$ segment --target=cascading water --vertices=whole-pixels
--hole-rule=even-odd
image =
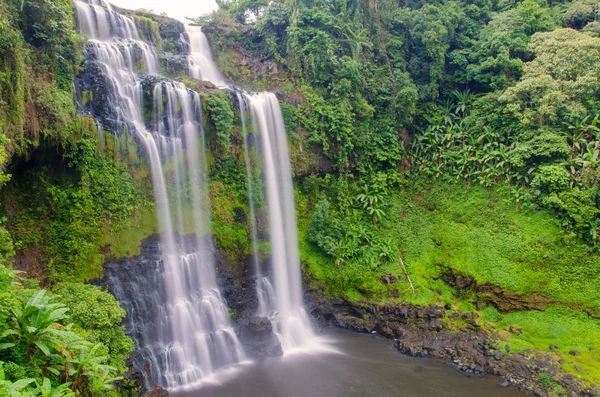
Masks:
[[[254,273],[258,303],[258,315],[261,317],[266,317],[272,309],[275,298],[273,288],[268,278],[262,274],[258,254],[258,231],[255,212],[254,187],[252,172],[253,172],[250,155],[250,140],[247,127],[246,114],[246,101],[241,93],[237,91],[236,95],[239,103],[244,145],[244,154],[247,177],[247,186],[248,190],[251,231],[251,236],[253,252]]]
[[[230,324],[228,311],[217,285],[211,248],[207,233],[209,214],[205,186],[206,165],[203,161],[204,155],[204,132],[199,124],[200,104],[198,94],[189,92],[181,83],[163,82],[160,89],[155,88],[154,94],[156,130],[166,132],[177,141],[184,142],[173,146],[172,157],[176,187],[175,209],[178,215],[178,230],[184,231],[182,209],[191,206],[193,214],[193,231],[196,238],[190,247],[181,237],[177,242],[173,229],[168,206],[161,206],[163,221],[161,236],[165,235],[165,271],[164,276],[168,301],[167,314],[172,331],[168,349],[168,364],[162,372],[168,387],[172,389],[181,386],[190,386],[202,380],[221,367],[241,361],[244,357],[241,346]],[[187,185],[191,194],[191,203],[184,202],[180,191]],[[165,103],[162,113],[160,106]]]
[[[142,109],[142,81],[137,71],[141,70],[142,74],[158,74],[158,63],[153,48],[140,39],[133,19],[117,13],[103,0],[91,0],[87,2],[75,0],[79,29],[90,38],[90,55],[100,66],[106,81],[111,86],[114,130],[119,132],[125,130],[136,135],[143,144],[149,160],[160,229],[161,258],[147,275],[125,280],[108,271],[107,277],[111,280],[113,292],[128,311],[129,331],[136,340],[140,354],[134,363],[142,373],[147,375],[146,387],[157,384],[170,389],[193,386],[207,378],[220,368],[239,362],[244,358],[243,350],[230,324],[228,311],[217,285],[208,227],[210,216],[206,191],[206,175],[204,131],[201,126],[201,105],[199,96],[180,83],[161,81],[153,83],[153,128],[147,128]],[[155,290],[141,292],[145,288],[137,283],[157,280],[162,275],[161,283]],[[183,234],[190,228],[195,239],[184,238]],[[182,214],[187,208],[194,214],[189,220]],[[183,189],[190,193],[184,200]],[[184,225],[184,218],[193,226]],[[139,295],[131,295],[131,291],[138,291]]]
[[[247,94],[246,99],[250,107],[254,130],[260,134],[260,149],[262,156],[267,189],[273,280],[274,300],[268,301],[268,307],[276,313],[273,323],[275,331],[279,338],[285,353],[305,345],[315,338],[310,319],[303,307],[302,286],[293,185],[286,130],[278,100],[273,93],[266,93]],[[262,288],[269,288],[266,284]]]
[[[186,25],[186,31],[190,45],[189,66],[189,72],[190,76],[197,79],[211,82],[218,87],[222,87],[227,85],[226,79],[215,64],[209,44],[206,37],[199,26]]]
[[[258,315],[269,314],[284,351],[288,352],[305,345],[315,337],[310,319],[303,307],[302,289],[295,209],[290,161],[288,150],[287,137],[282,114],[278,101],[273,93],[238,93],[242,119],[251,211],[257,294],[259,302]],[[256,230],[254,204],[252,199],[251,170],[249,158],[249,150],[248,133],[245,120],[245,105],[249,108],[252,120],[252,131],[260,138],[259,153],[263,160],[263,171],[265,175],[271,245],[272,281],[261,273],[257,257]],[[218,86],[227,86],[225,79],[216,67],[206,38],[199,27],[186,26],[191,49],[189,73],[192,77],[207,80]],[[198,65],[203,65],[202,69],[211,72],[202,74],[199,70]]]

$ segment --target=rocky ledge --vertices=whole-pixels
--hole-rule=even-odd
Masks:
[[[514,354],[502,354],[500,350],[501,340],[480,330],[476,313],[461,313],[448,305],[444,307],[435,305],[423,307],[410,304],[392,305],[379,305],[351,302],[341,299],[325,299],[319,291],[310,290],[305,293],[306,302],[313,316],[320,324],[339,327],[358,332],[369,333],[377,333],[393,339],[394,346],[402,353],[417,357],[435,357],[451,363],[459,370],[470,376],[486,374],[493,374],[504,378],[500,381],[502,386],[515,386],[521,390],[537,396],[552,396],[557,395],[554,389],[557,384],[567,391],[569,397],[587,397],[600,396],[600,390],[588,388],[582,381],[563,371],[559,362],[559,356],[553,353],[530,351]],[[453,329],[451,325],[458,316],[465,325],[462,329]],[[553,382],[544,382],[548,375]]]

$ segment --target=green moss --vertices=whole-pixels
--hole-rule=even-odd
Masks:
[[[225,154],[229,153],[231,142],[231,135],[234,124],[235,116],[231,106],[232,102],[232,98],[230,93],[218,90],[204,91],[201,94],[204,123],[207,131],[209,132],[208,139],[209,146],[218,153]]]
[[[146,40],[152,42],[155,46],[157,52],[162,52],[161,45],[160,35],[158,29],[158,24],[150,18],[143,16],[138,15],[134,15],[135,20],[139,35]]]
[[[600,377],[600,320],[591,318],[580,312],[560,306],[551,306],[542,312],[538,311],[516,312],[503,315],[497,325],[497,329],[506,329],[511,325],[514,329],[522,328],[522,334],[512,334],[507,343],[510,347],[510,353],[515,353],[531,349],[535,349],[543,351],[551,351],[549,345],[559,346],[556,354],[563,360],[563,368],[575,376],[589,382],[597,382]],[[574,349],[581,353],[575,356],[568,353]],[[581,368],[582,372],[575,370],[575,364]]]
[[[93,92],[91,91],[82,90],[80,93],[80,97],[79,100],[82,106],[85,106],[89,101],[93,100]]]
[[[229,51],[218,52],[216,58],[217,66],[228,79],[242,84],[248,86],[253,80],[253,76],[251,72],[248,68],[240,67],[241,63],[241,56],[232,49],[228,50]]]
[[[156,211],[153,204],[148,202],[149,205],[142,208],[135,214],[129,224],[116,230],[112,230],[109,224],[103,230],[99,245],[107,250],[105,255],[109,258],[122,258],[135,256],[141,254],[141,244],[143,240],[149,236],[158,232],[158,228],[156,216]]]
[[[214,181],[210,187],[211,211],[212,212],[211,225],[214,240],[220,251],[226,255],[230,262],[239,266],[243,266],[245,262],[246,257],[252,254],[251,249],[251,236],[247,219],[237,221],[234,208],[238,208],[248,214],[248,207],[245,198],[239,195],[237,191],[226,187],[220,182]]]

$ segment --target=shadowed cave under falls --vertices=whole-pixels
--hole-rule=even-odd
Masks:
[[[346,396],[350,395],[375,396],[409,395],[414,396],[476,396],[484,394],[493,397],[515,395],[515,391],[496,387],[497,380],[468,379],[454,372],[452,368],[430,360],[411,359],[398,354],[386,339],[327,328],[319,334],[304,306],[292,177],[286,130],[278,100],[275,94],[246,92],[229,84],[214,62],[207,39],[200,27],[187,25],[180,41],[188,48],[188,73],[190,77],[210,82],[220,89],[232,92],[239,104],[249,196],[248,215],[254,255],[250,263],[257,304],[256,315],[269,320],[284,355],[259,361],[250,359],[237,333],[217,279],[217,254],[211,238],[206,136],[202,122],[202,104],[199,94],[180,83],[161,76],[155,48],[141,37],[132,17],[117,12],[104,0],[74,0],[79,31],[87,36],[86,62],[100,72],[111,114],[96,118],[102,130],[131,135],[141,146],[149,163],[155,198],[160,237],[152,255],[141,259],[137,267],[107,266],[105,275],[110,289],[127,312],[126,330],[137,343],[132,365],[144,376],[145,389],[149,390],[158,385],[175,394],[202,396]],[[255,194],[259,187],[267,207],[270,253],[269,261],[259,260]],[[145,114],[144,101],[149,92],[152,98],[151,115]],[[253,175],[260,175],[262,183],[256,185]]]

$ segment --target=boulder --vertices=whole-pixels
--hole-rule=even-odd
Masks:
[[[271,356],[281,356],[283,352],[281,344],[273,331],[273,327],[271,321],[268,317],[254,316],[249,320],[247,324],[240,324],[240,339],[246,350],[247,354],[254,358],[261,359]]]
[[[151,391],[145,394],[144,393],[144,397],[168,397],[169,395],[168,391],[157,385],[155,385]]]

